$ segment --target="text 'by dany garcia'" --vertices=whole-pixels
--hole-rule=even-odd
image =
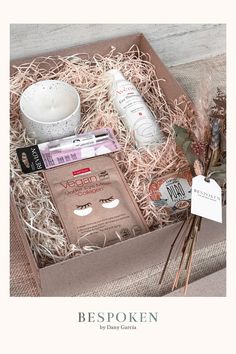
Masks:
[[[137,325],[148,323],[156,323],[158,320],[158,312],[78,312],[78,323],[95,323],[99,324],[99,328],[102,330],[130,330],[137,329]]]

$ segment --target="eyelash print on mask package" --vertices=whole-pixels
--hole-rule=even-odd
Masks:
[[[104,247],[116,242],[120,241],[148,232],[148,229],[135,200],[116,162],[111,157],[105,156],[100,156],[53,169],[44,171],[44,175],[49,187],[54,204],[58,211],[59,216],[65,232],[69,240],[73,244],[79,244],[82,249],[87,250],[92,246]]]

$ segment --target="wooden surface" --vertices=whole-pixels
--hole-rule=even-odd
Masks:
[[[167,66],[172,66],[191,62],[196,60],[210,58],[225,53],[226,31],[226,26],[223,24],[12,24],[10,29],[11,51],[11,59],[15,59],[34,55],[63,48],[95,41],[138,32],[143,32],[161,58]]]

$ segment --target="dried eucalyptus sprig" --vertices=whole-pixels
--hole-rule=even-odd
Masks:
[[[181,127],[177,125],[174,125],[175,137],[176,144],[182,149],[189,164],[192,169],[193,169],[193,165],[195,161],[196,159],[197,161],[197,156],[194,152],[192,148],[193,139],[192,139],[190,135],[186,129]]]
[[[224,98],[218,89],[217,99],[214,99],[215,105],[212,111],[215,115],[212,114],[210,121],[211,133],[208,144],[200,141],[194,141],[194,137],[185,129],[176,125],[174,127],[176,144],[182,149],[194,175],[204,174],[207,178],[214,178],[221,187],[225,187],[226,177],[226,167],[225,144],[222,144],[222,136],[225,143],[225,134],[226,130],[223,130],[226,125],[225,121],[226,111],[223,115],[222,106],[225,110]],[[191,271],[194,248],[196,244],[202,221],[202,217],[191,214],[186,216],[172,244],[160,278],[159,284],[161,284],[165,274],[175,246],[179,238],[185,236],[181,250],[181,257],[179,266],[177,270],[172,289],[173,290],[178,287],[179,282],[182,272],[185,272],[185,281],[184,294],[186,294],[188,286]],[[217,112],[217,103],[219,107]]]
[[[215,105],[211,107],[211,110],[209,115],[211,119],[220,119],[222,127],[222,131],[225,136],[226,130],[226,96],[218,87],[217,89],[217,94],[215,98],[213,100],[214,104]]]
[[[214,166],[218,163],[220,155],[220,124],[218,119],[214,119],[212,123],[212,130],[211,141],[209,147],[209,162],[208,169]]]

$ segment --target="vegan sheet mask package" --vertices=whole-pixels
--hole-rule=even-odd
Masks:
[[[52,169],[44,172],[55,206],[57,209],[66,234],[70,242],[74,244],[78,244],[83,248],[88,250],[88,246],[103,247],[118,241],[125,240],[144,233],[148,231],[146,224],[117,164],[111,157],[105,156],[101,156]]]
[[[150,197],[153,204],[157,207],[165,206],[170,212],[177,212],[186,209],[190,206],[191,199],[191,195],[192,175],[189,169],[184,169],[184,170],[161,177],[153,179],[149,187]]]

